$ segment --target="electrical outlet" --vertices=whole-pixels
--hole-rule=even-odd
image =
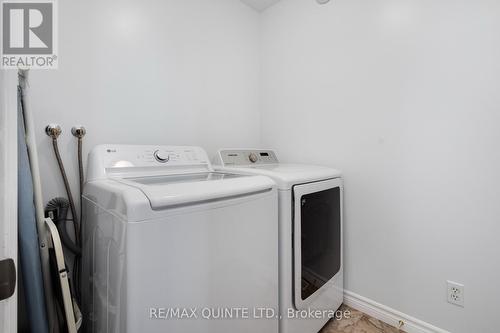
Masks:
[[[449,303],[464,307],[464,285],[455,282],[449,281],[447,281],[447,299]]]

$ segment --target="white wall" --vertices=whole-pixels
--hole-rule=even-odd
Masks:
[[[236,0],[122,0],[59,1],[60,33],[60,70],[34,72],[30,74],[45,199],[64,194],[48,138],[43,131],[46,124],[56,121],[65,129],[60,146],[76,192],[75,143],[69,131],[74,124],[83,124],[88,130],[84,153],[97,143],[152,143],[201,145],[211,153],[219,146],[265,146],[276,148],[284,160],[331,165],[344,170],[346,187],[346,286],[350,290],[455,333],[497,331],[489,325],[498,312],[500,291],[499,244],[500,152],[498,148],[500,113],[500,2],[483,0],[335,0],[321,7],[313,0],[283,0],[263,14],[263,42],[259,45],[259,15]],[[466,284],[465,309],[445,303],[445,282],[448,278]],[[258,58],[262,51],[262,70]]]
[[[108,143],[201,145],[211,153],[221,146],[254,146],[259,144],[260,132],[258,79],[259,75],[259,14],[236,0],[150,0],[132,1],[93,0],[89,1],[65,0],[59,2],[59,29],[60,61],[58,71],[32,71],[31,76],[32,108],[36,119],[37,137],[45,199],[64,194],[63,185],[54,159],[50,140],[43,131],[48,123],[60,123],[64,132],[61,138],[60,148],[70,176],[74,192],[78,191],[76,173],[76,142],[69,131],[73,125],[82,124],[87,128],[88,133],[85,139],[85,154],[96,144]]]
[[[290,161],[324,164],[342,169],[345,175],[346,199],[345,215],[346,229],[346,285],[347,289],[455,333],[498,333],[498,325],[494,324],[500,308],[500,267],[499,263],[500,245],[500,148],[500,2],[484,0],[335,0],[321,7],[313,0],[284,0],[263,14],[263,95],[262,134],[264,146],[276,148],[281,158]],[[465,309],[446,303],[446,279],[465,283]]]

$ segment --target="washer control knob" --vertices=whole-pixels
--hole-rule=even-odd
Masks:
[[[255,163],[258,161],[258,158],[256,154],[255,153],[251,153],[248,158],[249,158],[250,162]]]
[[[169,161],[170,157],[168,153],[164,152],[159,151],[161,150],[156,150],[153,154],[154,158],[159,162],[161,163],[165,163]]]

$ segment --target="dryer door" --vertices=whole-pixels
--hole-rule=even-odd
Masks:
[[[328,289],[333,287],[333,279],[338,274],[342,274],[342,197],[343,191],[341,179],[333,179],[324,181],[294,186],[293,190],[294,200],[294,293],[295,305],[297,309],[315,308],[315,305],[325,306],[330,302],[318,301],[316,305],[312,303]]]

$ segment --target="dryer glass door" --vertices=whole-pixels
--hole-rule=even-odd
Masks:
[[[342,186],[340,178],[324,181],[294,186],[294,289],[295,306],[299,309],[308,308],[312,301],[326,289],[330,287],[331,281],[341,270],[342,258]]]

